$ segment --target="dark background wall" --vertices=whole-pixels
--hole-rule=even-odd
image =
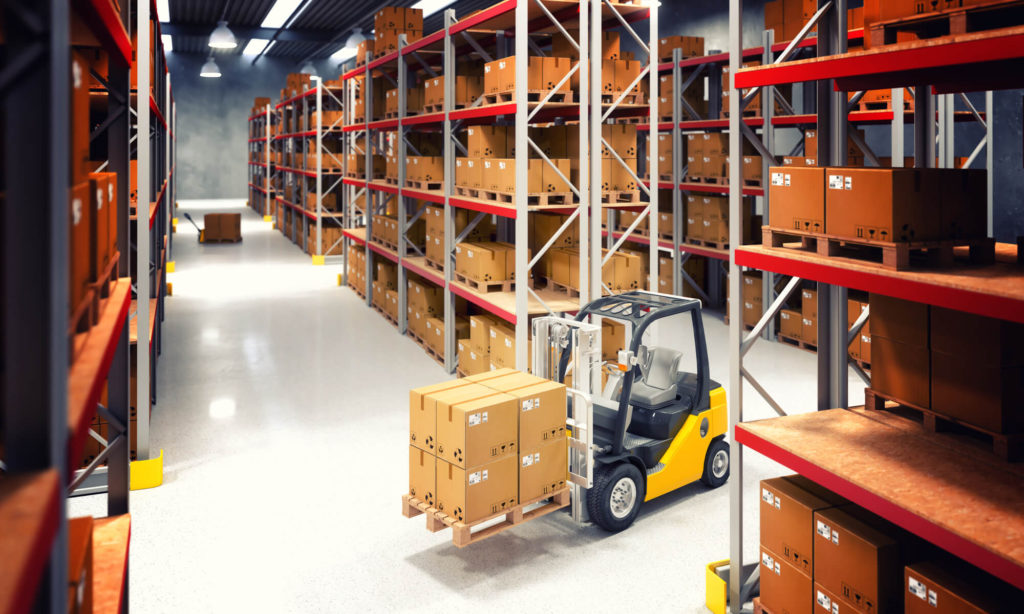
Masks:
[[[216,198],[245,198],[247,194],[248,172],[246,159],[248,132],[247,119],[255,97],[269,97],[276,102],[288,73],[300,71],[295,62],[263,57],[252,67],[252,57],[220,55],[216,59],[222,74],[221,79],[201,78],[199,74],[205,56],[170,52],[167,59],[171,75],[173,93],[177,107],[177,172],[179,196],[183,199]],[[339,72],[324,62],[315,67],[324,78],[335,78]]]
[[[276,100],[288,73],[298,71],[296,62],[262,57],[254,67],[250,59],[238,56],[217,56],[223,77],[219,79],[203,79],[198,76],[203,56],[172,53],[168,59],[178,111],[178,163],[179,190],[182,198],[244,198],[247,190],[247,169],[245,160],[248,112],[256,96],[268,96]],[[1024,234],[1024,138],[1022,134],[1022,90],[995,92],[995,127],[994,226],[996,239],[1010,241]],[[662,35],[678,34],[704,37],[707,49],[728,50],[727,3],[721,0],[665,0],[661,5],[659,29]],[[763,0],[744,0],[744,46],[760,45],[763,20]],[[956,138],[956,156],[968,156],[983,134],[978,125],[958,124]],[[869,127],[866,134],[868,142],[878,156],[890,154],[890,130],[885,127]],[[783,130],[778,133],[779,153],[798,137],[795,130]],[[323,63],[316,67],[321,75],[332,79],[340,72],[336,66]],[[912,155],[912,128],[908,127],[905,140],[908,156]],[[971,95],[979,110],[983,110],[983,95]],[[623,47],[636,49],[635,42],[624,36]],[[984,152],[973,167],[984,166]],[[646,38],[646,27],[640,23],[639,33]]]

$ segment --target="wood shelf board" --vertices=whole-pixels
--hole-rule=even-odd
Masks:
[[[1024,476],[995,462],[979,463],[952,450],[943,434],[913,433],[848,410],[836,409],[738,424],[735,439],[883,517],[1020,588],[1024,588]]]
[[[63,495],[57,471],[52,470],[4,477],[0,482],[0,525],[2,532],[0,539],[0,613],[28,612],[31,608],[32,601],[51,550],[52,543],[57,531],[59,516],[59,497]]]
[[[1024,323],[1024,267],[1013,263],[1016,248],[1007,244],[997,244],[996,263],[991,265],[972,265],[960,262],[952,267],[940,269],[932,268],[900,271],[884,268],[881,264],[848,258],[819,256],[813,253],[787,248],[768,248],[761,246],[744,246],[736,250],[736,263],[779,273],[801,276],[808,279],[930,304]],[[956,253],[959,259],[965,255],[965,250],[957,248]]]
[[[149,301],[149,333],[150,345],[152,343],[155,330],[157,303],[157,299],[151,298]],[[138,341],[138,321],[137,317],[133,317],[130,321],[129,328],[129,344],[136,345]],[[131,312],[135,312],[137,307],[137,300],[131,300]]]
[[[131,532],[131,521],[129,513],[118,516],[95,519],[93,533],[93,614],[119,614],[125,593]]]

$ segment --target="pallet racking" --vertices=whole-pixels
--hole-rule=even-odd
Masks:
[[[272,106],[268,104],[259,112],[249,117],[248,148],[249,152],[248,167],[249,206],[263,217],[265,221],[270,221],[272,212],[271,204],[274,200],[271,182],[271,176],[274,166],[271,143],[272,135],[272,126],[275,115],[272,111]]]
[[[345,269],[349,244],[367,245],[366,278],[373,279],[374,258],[386,259],[398,265],[398,329],[406,333],[406,280],[411,272],[444,289],[445,369],[455,372],[455,306],[457,297],[515,326],[516,365],[524,370],[528,363],[529,319],[532,315],[575,312],[580,304],[602,293],[601,267],[623,243],[618,241],[602,254],[601,227],[603,209],[628,208],[646,215],[657,210],[657,190],[641,187],[645,197],[627,204],[602,203],[601,171],[602,124],[614,119],[657,114],[657,100],[652,105],[624,103],[629,92],[646,78],[655,92],[658,79],[651,56],[625,92],[602,101],[602,31],[619,27],[644,50],[656,48],[657,7],[596,1],[544,0],[507,0],[456,21],[454,10],[445,11],[444,29],[412,42],[402,39],[398,49],[341,75],[345,88],[345,153],[365,155],[364,169],[373,169],[373,155],[385,153],[385,132],[392,132],[398,171],[397,185],[372,177],[354,178],[346,167]],[[526,279],[554,239],[535,253],[529,253],[530,217],[541,210],[565,216],[559,234],[577,225],[580,239],[578,298],[521,283],[505,292],[482,292],[454,278],[454,246],[488,215],[495,219],[498,237],[515,243],[515,279]],[[515,57],[515,83],[528,83],[528,53],[545,55],[541,48],[552,37],[564,38],[579,54],[569,73],[546,95],[543,91],[532,100],[525,87],[517,87],[508,98],[484,104],[484,97],[458,109],[456,103],[456,56],[472,53],[485,60]],[[509,126],[515,133],[515,189],[506,203],[454,193],[455,156],[466,151],[456,135],[467,127],[501,123]],[[540,122],[579,122],[579,159],[592,161],[579,169],[579,181],[571,187],[570,203],[557,206],[531,204],[527,192],[529,153],[538,153],[545,167],[555,167],[528,135],[528,128]],[[405,174],[410,134],[427,131],[441,134],[445,176],[438,189],[408,185]],[[422,217],[427,203],[444,206],[444,260],[441,269],[431,267],[422,251],[408,241],[408,229]],[[407,88],[416,76],[445,77],[441,109],[412,115],[408,111]],[[372,114],[374,87],[367,86],[362,96],[364,116],[355,117],[356,83],[371,84],[375,78],[387,80],[398,92],[398,117],[375,119]],[[382,212],[393,202],[398,216],[398,245],[396,250],[367,239],[373,236],[373,214]],[[554,92],[573,78],[580,79],[579,101],[554,100]],[[658,249],[649,243],[651,283],[656,288],[658,277]],[[637,21],[646,20],[653,35],[645,42],[630,25]],[[461,210],[473,216],[467,227],[456,237],[456,216]],[[657,139],[651,139],[651,156],[656,157]],[[372,305],[372,289],[367,287],[366,302]]]
[[[129,536],[130,336],[133,285],[144,295],[162,282],[162,260],[132,282],[140,254],[166,254],[171,243],[162,241],[170,222],[167,204],[173,199],[171,127],[174,115],[167,81],[162,79],[150,93],[148,70],[138,70],[138,91],[133,91],[129,74],[133,59],[132,29],[138,30],[136,66],[148,66],[149,41],[150,2],[116,4],[107,0],[92,0],[70,4],[62,1],[18,2],[6,12],[5,66],[18,76],[5,84],[4,253],[2,278],[6,296],[20,298],[6,302],[2,313],[3,359],[0,386],[3,395],[0,498],[0,524],[6,528],[0,542],[4,571],[0,580],[0,611],[58,612],[68,610],[68,549],[66,496],[84,491],[93,479],[106,494],[108,518],[96,523],[92,537],[100,543],[94,552],[93,593],[95,602],[126,611]],[[95,108],[107,107],[105,118],[95,122],[88,139],[95,155],[107,158],[96,170],[116,174],[116,249],[107,274],[100,268],[92,291],[91,327],[69,321],[69,154],[72,87],[85,87]],[[150,168],[163,183],[148,220],[133,237],[129,189],[133,140],[138,152],[140,194],[150,195]],[[95,461],[75,472],[86,439],[98,437],[89,427],[97,415],[107,421],[110,433]],[[107,75],[70,57],[72,44],[87,46],[101,55]],[[139,390],[148,397],[148,366],[141,360]],[[146,129],[131,139],[131,107]],[[160,126],[149,150],[150,109]],[[153,311],[163,313],[159,294]],[[99,404],[106,385],[106,402]],[[149,167],[150,154],[158,161]]]
[[[1024,321],[1024,274],[1001,261],[987,268],[964,268],[935,271],[894,271],[847,259],[783,252],[758,246],[734,248],[730,280],[734,311],[739,308],[740,266],[792,276],[788,284],[769,304],[757,326],[745,336],[738,317],[730,326],[730,423],[733,429],[730,498],[730,541],[729,600],[731,612],[740,612],[754,591],[758,574],[744,565],[744,512],[743,453],[748,447],[794,470],[941,548],[1020,588],[1024,586],[1024,560],[1008,541],[978,528],[980,522],[1005,517],[1002,533],[1018,531],[1020,502],[1014,498],[1022,487],[1020,470],[954,440],[940,439],[881,412],[848,410],[846,345],[867,318],[866,311],[848,331],[846,291],[850,288],[1017,322]],[[903,87],[914,87],[915,167],[953,166],[953,122],[958,119],[952,94],[959,94],[970,117],[983,123],[987,134],[968,160],[969,165],[986,145],[989,174],[989,230],[991,234],[992,96],[986,93],[986,114],[983,118],[963,93],[1019,86],[1010,67],[1023,63],[1020,27],[847,52],[846,2],[821,0],[817,12],[788,49],[796,48],[815,24],[818,28],[817,57],[809,59],[767,58],[763,66],[742,69],[741,37],[743,17],[739,0],[730,0],[730,66],[736,89],[763,88],[771,101],[773,86],[811,81],[816,104],[820,163],[839,166],[846,162],[847,126],[857,115],[849,113],[848,91],[893,87],[893,108],[902,108]],[[818,281],[818,413],[788,416],[743,366],[743,356],[803,279]],[[747,381],[780,416],[750,423],[743,420],[743,381]],[[748,130],[741,126],[741,111],[754,95],[751,89],[746,96],[730,99],[730,147],[735,152]],[[892,154],[895,165],[902,165],[904,113],[893,114]],[[731,160],[730,211],[736,221],[742,190],[738,160]],[[955,501],[931,495],[952,487],[960,494]],[[742,231],[734,220],[729,231],[734,244]],[[773,123],[767,107],[765,121]]]
[[[314,86],[297,95],[277,103],[268,117],[279,127],[276,134],[266,125],[267,137],[273,145],[267,149],[267,162],[250,164],[265,169],[269,187],[277,203],[276,211],[278,227],[292,229],[289,239],[311,254],[315,264],[324,264],[326,256],[339,256],[340,240],[329,245],[324,244],[323,231],[326,226],[342,228],[344,212],[324,210],[324,197],[341,195],[342,163],[337,153],[328,147],[329,142],[337,143],[342,137],[340,118],[327,122],[325,114],[341,112],[342,106],[339,84],[326,84],[318,77],[313,76]],[[282,154],[286,152],[293,156],[291,166],[274,164],[270,151]],[[292,200],[286,198],[285,185],[291,186]],[[308,245],[313,227],[316,233],[314,245]],[[300,154],[303,161],[302,168],[294,162]],[[285,132],[287,126],[292,126],[292,132]]]

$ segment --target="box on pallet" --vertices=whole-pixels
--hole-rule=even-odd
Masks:
[[[437,413],[437,457],[463,469],[478,467],[510,454],[515,455],[519,449],[517,442],[518,403],[515,397],[488,388],[490,395],[454,403],[448,406],[447,411]]]
[[[805,232],[823,233],[825,229],[825,173],[823,167],[773,167],[769,169],[770,178],[769,195],[771,205],[768,225],[774,228],[799,230]]]
[[[489,357],[488,353],[481,353],[472,346],[470,339],[458,339],[457,342],[459,372],[466,375],[473,375],[490,370]]]
[[[411,445],[409,451],[410,456],[409,463],[409,494],[430,506],[434,506],[436,502],[436,470],[437,464],[435,456],[430,452]]]
[[[705,41],[703,37],[682,36],[676,36],[661,37],[658,46],[658,53],[659,61],[664,62],[671,61],[674,49],[681,49],[681,54],[683,59],[702,56],[704,55]]]
[[[445,513],[463,523],[471,523],[484,518],[507,511],[517,504],[518,460],[516,456],[509,455],[484,465],[466,470],[438,458],[437,463],[437,482],[438,510]]]
[[[827,509],[814,512],[815,529],[813,534],[814,564],[814,580],[846,603],[863,612],[899,611],[902,567],[900,543],[882,523],[869,520],[852,507]]]

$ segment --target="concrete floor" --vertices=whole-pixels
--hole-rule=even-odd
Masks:
[[[407,489],[407,389],[447,379],[446,373],[410,340],[402,337],[348,289],[337,287],[338,266],[319,267],[239,201],[182,201],[174,252],[173,295],[167,302],[163,353],[159,361],[159,397],[152,416],[152,449],[165,451],[164,485],[132,493],[131,608],[143,613],[403,611],[407,610],[602,611],[625,606],[634,611],[704,612],[704,564],[728,557],[728,486],[711,492],[699,484],[646,504],[633,528],[612,536],[593,526],[575,527],[566,514],[552,514],[460,551],[451,544],[449,532],[427,533],[422,518],[406,519],[400,514],[400,495]],[[812,354],[774,343],[759,343],[748,356],[747,366],[785,407],[809,409],[815,404],[815,360]],[[189,211],[198,221],[206,211],[243,211],[243,243],[200,246],[182,212]],[[745,458],[746,561],[756,558],[758,480],[786,472],[782,467],[750,451]],[[725,384],[728,370],[727,329],[717,315],[705,317],[713,378]],[[105,498],[93,495],[70,500],[70,515],[105,514]],[[774,415],[748,386],[746,419]],[[862,387],[851,378],[852,401],[857,402]]]

